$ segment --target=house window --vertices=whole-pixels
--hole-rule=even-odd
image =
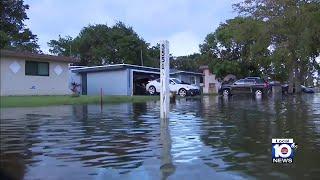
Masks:
[[[47,62],[28,61],[26,61],[25,68],[25,75],[38,76],[49,76],[49,63]]]
[[[196,77],[195,76],[191,76],[190,79],[190,83],[192,84],[196,84]]]

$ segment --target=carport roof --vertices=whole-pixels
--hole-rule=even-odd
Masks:
[[[126,69],[130,69],[146,71],[153,72],[158,74],[160,71],[160,69],[151,67],[134,65],[126,64],[113,64],[113,65],[95,66],[90,67],[86,67],[74,68],[71,66],[71,71],[75,73],[88,73],[93,72],[108,71],[121,70]],[[198,75],[202,75],[202,73],[199,73],[187,71],[182,71],[174,69],[170,69],[170,74],[178,74],[180,73]]]
[[[73,68],[71,71],[75,73],[82,73],[86,72],[86,73],[102,71],[111,71],[116,70],[131,69],[135,69],[140,70],[149,71],[153,72],[158,73],[160,72],[159,68],[155,68],[143,66],[134,65],[124,64],[111,64],[113,65],[95,66],[89,67]]]
[[[203,75],[204,74],[200,73],[189,71],[183,71],[175,69],[170,69],[170,74],[188,74],[199,75]]]

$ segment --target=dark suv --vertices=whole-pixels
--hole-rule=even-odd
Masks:
[[[269,84],[265,81],[262,79],[258,77],[248,77],[246,78],[237,80],[232,84],[223,84],[219,90],[219,93],[225,96],[228,96],[234,94],[249,94],[260,95],[267,94],[267,93],[269,90]]]

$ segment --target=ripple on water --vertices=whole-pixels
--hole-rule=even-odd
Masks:
[[[233,97],[226,100],[215,97],[204,97],[200,99],[182,99],[171,105],[169,126],[162,126],[159,117],[159,102],[154,102],[104,105],[102,113],[98,105],[82,105],[39,108],[13,108],[1,109],[1,162],[4,166],[6,171],[10,172],[19,179],[43,179],[49,176],[55,179],[63,179],[64,177],[84,179],[116,177],[118,179],[144,179],[147,173],[151,180],[169,176],[175,179],[190,179],[198,173],[211,179],[216,178],[227,178],[237,179],[260,178],[314,178],[319,177],[320,168],[319,164],[320,160],[319,152],[320,146],[320,95],[314,95],[277,100],[267,99],[257,100],[246,97]],[[293,138],[299,145],[293,166],[276,166],[270,162],[271,139],[275,137],[284,137]]]

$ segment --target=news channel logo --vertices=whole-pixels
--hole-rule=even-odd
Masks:
[[[294,143],[293,139],[272,139],[272,163],[293,163],[293,159],[295,154],[295,152],[298,146]]]

